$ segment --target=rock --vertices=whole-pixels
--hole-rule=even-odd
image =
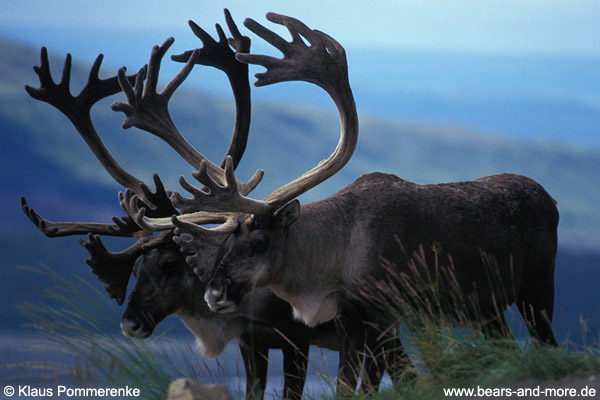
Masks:
[[[223,385],[203,385],[187,378],[181,378],[171,383],[168,394],[167,400],[233,400],[233,397],[229,393],[228,389]]]

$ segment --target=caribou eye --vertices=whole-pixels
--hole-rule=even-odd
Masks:
[[[250,247],[254,253],[258,253],[264,251],[268,246],[269,242],[269,238],[268,234],[259,231],[252,234],[250,238]]]

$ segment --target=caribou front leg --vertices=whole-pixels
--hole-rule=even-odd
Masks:
[[[263,400],[266,387],[268,363],[267,359],[268,353],[268,347],[259,346],[253,346],[253,350],[241,345],[240,348],[246,372],[246,400]]]
[[[338,339],[339,347],[339,362],[337,386],[337,390],[338,396],[352,395],[355,391],[360,373],[361,359],[361,354],[363,354],[366,337],[365,327],[362,318],[358,317],[355,309],[349,306],[345,306],[341,313],[334,319],[335,328]]]
[[[294,337],[292,342],[285,344],[282,349],[284,366],[284,383],[283,398],[287,400],[301,400],[305,382],[308,364],[308,357],[310,344],[310,334],[303,334],[302,336]]]

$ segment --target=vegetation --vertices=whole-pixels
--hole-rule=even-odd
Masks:
[[[395,392],[390,388],[383,390],[376,396],[368,398],[383,399],[424,399],[445,398],[444,389],[484,387],[488,388],[517,387],[533,380],[539,383],[557,380],[569,376],[584,376],[600,373],[600,349],[596,345],[578,349],[539,347],[528,344],[521,349],[515,341],[499,340],[484,340],[482,336],[470,333],[463,335],[443,335],[443,346],[438,346],[439,341],[431,340],[431,335],[423,335],[416,340],[419,351],[412,360],[421,367],[419,378],[413,382],[405,382]],[[357,399],[368,397],[363,395],[356,395]]]
[[[106,311],[113,306],[104,292],[80,278],[66,278],[46,267],[32,271],[45,277],[51,284],[40,292],[40,301],[23,305],[22,310],[35,332],[34,350],[41,355],[41,359],[3,366],[18,373],[24,370],[31,383],[52,379],[62,382],[75,382],[80,386],[96,387],[103,384],[113,387],[131,387],[140,389],[144,399],[164,399],[170,382],[175,378],[188,377],[203,382],[221,382],[225,379],[223,369],[210,370],[190,343],[171,342],[164,332],[155,332],[153,337],[144,341],[124,337],[114,332],[115,318]],[[56,355],[62,362],[51,361]]]
[[[44,339],[36,348],[42,359],[22,364],[4,365],[16,371],[26,370],[32,380],[53,378],[60,381],[77,382],[78,386],[95,386],[106,384],[143,388],[143,397],[149,399],[164,399],[169,384],[174,378],[189,377],[200,382],[224,383],[236,389],[230,368],[225,369],[218,364],[209,367],[190,345],[179,346],[162,332],[145,341],[121,337],[114,332],[115,318],[105,311],[112,306],[106,294],[84,280],[77,278],[66,278],[48,268],[44,267],[33,271],[52,283],[40,293],[40,300],[23,306],[22,311],[31,322],[30,326]],[[574,375],[583,376],[600,372],[600,350],[596,343],[585,347],[564,343],[562,349],[535,346],[529,342],[510,340],[487,340],[476,330],[467,329],[453,330],[454,321],[437,320],[434,325],[420,320],[407,323],[412,334],[400,333],[420,376],[415,380],[405,379],[396,391],[389,387],[384,387],[374,399],[417,399],[444,398],[443,388],[501,387],[529,380],[548,381]],[[335,385],[333,378],[324,378],[321,390],[305,392],[305,398],[329,397]],[[63,356],[64,363],[51,362],[52,354]],[[355,399],[367,398],[364,394],[356,394]],[[319,365],[311,364],[313,368],[319,369]],[[238,386],[238,396],[242,393]]]
[[[390,388],[377,395],[376,399],[400,398],[407,399],[426,399],[451,397],[444,390],[455,388],[499,388],[511,386],[517,389],[528,381],[534,381],[541,385],[567,377],[578,377],[600,373],[600,347],[585,323],[581,326],[584,336],[583,340],[592,339],[592,345],[584,346],[565,341],[560,349],[535,342],[525,332],[515,332],[513,320],[507,326],[508,332],[498,327],[488,328],[491,324],[482,315],[469,297],[465,297],[455,277],[452,262],[446,266],[436,263],[434,268],[428,268],[424,255],[409,261],[409,272],[399,274],[392,265],[384,261],[384,265],[389,268],[387,283],[375,282],[362,285],[361,296],[365,296],[391,317],[404,321],[411,334],[410,340],[402,339],[412,349],[411,360],[418,372],[418,379],[409,380],[410,368],[405,373],[406,380],[395,391]],[[495,297],[495,304],[502,304],[507,295],[498,272],[498,265],[493,257],[482,256],[488,273],[488,278]]]

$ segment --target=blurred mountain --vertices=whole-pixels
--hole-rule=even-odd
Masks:
[[[340,173],[302,198],[307,202],[334,193],[364,173],[379,171],[394,173],[403,178],[421,183],[443,182],[472,179],[493,173],[512,172],[526,175],[541,183],[558,202],[561,215],[560,242],[565,245],[600,249],[600,244],[595,238],[600,236],[600,173],[600,149],[579,147],[557,143],[536,143],[512,140],[453,126],[393,122],[361,116],[361,135],[355,156]],[[30,99],[23,89],[24,84],[37,85],[37,78],[30,67],[39,63],[38,52],[0,41],[0,50],[4,56],[0,61],[0,123],[2,167],[0,174],[2,189],[2,227],[32,229],[20,214],[17,195],[25,194],[33,205],[49,218],[106,220],[119,211],[116,199],[117,186],[101,167],[65,117],[49,105]],[[238,174],[246,180],[257,167],[265,170],[265,179],[256,191],[257,195],[263,195],[297,176],[328,156],[337,143],[339,124],[332,109],[299,107],[292,104],[255,103],[248,149]],[[122,94],[101,102],[92,110],[97,129],[115,158],[132,174],[150,182],[152,172],[158,172],[172,189],[178,189],[177,176],[188,173],[193,169],[157,138],[137,129],[121,130],[123,115],[110,110],[109,103],[122,98]],[[229,143],[233,122],[234,110],[231,100],[207,96],[195,91],[180,90],[171,101],[172,116],[181,131],[204,155],[219,163]],[[74,93],[85,84],[91,59],[87,66],[75,64],[71,79]],[[60,77],[64,55],[51,54],[51,66],[56,77]],[[115,74],[115,68],[103,68],[104,75]]]
[[[16,271],[16,265],[31,265],[41,261],[63,271],[72,272],[87,268],[82,261],[86,254],[73,238],[47,239],[32,226],[20,210],[19,195],[26,195],[29,203],[45,217],[57,221],[78,220],[109,221],[111,216],[120,214],[116,194],[120,189],[102,168],[65,117],[49,105],[30,99],[23,89],[24,84],[39,86],[31,67],[39,64],[39,52],[0,41],[0,155],[0,234],[0,249],[5,255],[1,263],[10,278],[3,279],[2,292],[9,291],[22,300],[28,293],[22,289],[29,281],[28,274]],[[600,149],[565,144],[528,142],[498,137],[466,128],[410,122],[393,122],[361,115],[361,134],[356,154],[342,172],[300,198],[304,202],[313,201],[334,193],[364,173],[379,171],[394,173],[403,178],[421,183],[445,182],[471,179],[496,173],[511,172],[526,175],[540,182],[557,201],[561,216],[559,238],[563,251],[558,257],[569,265],[557,270],[574,279],[581,276],[568,272],[577,267],[589,277],[596,276],[600,250]],[[245,180],[258,168],[265,169],[265,178],[254,195],[263,196],[309,169],[330,154],[338,141],[339,123],[333,106],[312,108],[285,103],[271,103],[263,101],[253,104],[252,126],[247,152],[237,172]],[[177,176],[188,173],[193,169],[157,138],[136,129],[121,130],[123,115],[110,110],[110,103],[125,96],[119,94],[98,104],[92,111],[97,130],[116,159],[132,174],[150,183],[152,172],[158,172],[171,190],[178,190]],[[175,94],[171,102],[173,119],[186,138],[211,160],[219,163],[227,149],[233,125],[234,109],[231,99],[210,96],[184,87]],[[77,60],[76,54],[71,78],[73,90],[76,94],[85,83],[92,60]],[[49,54],[54,77],[60,77],[64,55]],[[103,66],[101,76],[106,77],[116,73],[116,68]],[[124,241],[108,242],[116,246],[125,246]],[[15,314],[9,307],[2,312]],[[162,76],[163,84],[171,76]]]

